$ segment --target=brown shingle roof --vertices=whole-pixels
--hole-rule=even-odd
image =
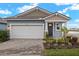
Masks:
[[[39,7],[34,7],[36,8],[33,8],[29,10],[25,11],[22,13],[18,14],[18,15],[6,18],[4,19],[34,19],[43,18],[48,16],[52,14],[51,12],[50,14],[50,12]]]
[[[54,17],[52,16],[56,17],[54,16],[60,16],[66,19],[67,20],[69,20],[71,18],[63,14],[56,12],[54,13],[53,14],[46,17],[43,19],[46,19],[50,17]]]
[[[53,16],[54,15],[59,15],[65,18],[66,19],[71,19],[67,16],[57,12],[53,13],[50,12],[46,10],[39,7],[35,7],[31,9],[23,12],[23,13],[18,14],[18,15],[6,18],[3,19],[13,20],[17,19],[18,20],[22,19],[20,20],[30,20],[33,19],[31,20],[38,19],[38,20],[42,19]]]

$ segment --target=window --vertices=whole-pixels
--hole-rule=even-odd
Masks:
[[[60,24],[57,23],[56,25],[56,29],[59,30],[60,30]]]
[[[61,28],[57,27],[57,31],[58,30]]]

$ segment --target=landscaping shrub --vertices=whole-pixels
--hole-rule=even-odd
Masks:
[[[52,38],[48,38],[47,42],[51,43],[55,43],[56,41],[56,40]]]
[[[51,48],[54,43],[56,43],[56,40],[52,38],[46,38],[44,41],[46,42],[43,42],[45,48]]]
[[[58,39],[58,43],[65,43],[65,41],[62,37],[61,39]]]
[[[78,47],[78,43],[77,42],[78,38],[77,37],[69,36],[65,38],[67,39],[66,40],[68,44],[69,48],[72,48],[70,47],[74,48]]]
[[[77,43],[78,38],[76,37],[72,37],[72,38],[71,42],[75,44],[76,43]]]
[[[71,42],[71,36],[67,36],[66,38],[66,42],[69,42],[67,43]]]
[[[76,44],[78,39],[79,38],[75,37],[68,36],[67,38],[66,36],[66,41],[72,43],[72,44]]]
[[[72,37],[71,42],[73,47],[77,47],[77,42],[78,38],[76,37]]]
[[[8,40],[9,40],[9,35],[8,31],[4,30],[0,30],[0,42],[4,42]]]
[[[48,40],[49,37],[47,32],[45,32],[45,36],[43,40],[46,40],[44,41]]]
[[[56,40],[51,37],[50,38],[47,32],[45,34],[45,38],[43,40],[44,48],[51,48],[54,43],[56,43]]]
[[[55,39],[51,37],[50,38],[47,32],[44,39],[44,42],[43,43],[45,48],[69,48],[78,47],[79,44],[77,42],[78,38],[76,37],[66,36],[64,39],[64,37],[56,39]]]

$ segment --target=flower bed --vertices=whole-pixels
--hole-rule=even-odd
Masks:
[[[66,39],[66,42],[63,38],[57,39],[50,38],[44,39],[44,43],[42,44],[44,44],[44,48],[48,49],[55,48],[60,48],[58,49],[67,48],[78,48],[79,46],[79,44],[77,42],[77,38],[73,37],[74,38],[70,39],[68,37],[64,39]],[[73,43],[74,43],[74,44],[73,45]]]

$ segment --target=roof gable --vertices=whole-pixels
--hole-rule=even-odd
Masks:
[[[43,19],[48,19],[53,18],[53,20],[67,20],[71,19],[67,16],[57,12],[53,13],[53,14],[46,17]]]
[[[24,12],[17,15],[13,17],[9,17],[9,19],[37,19],[46,17],[52,14],[53,13],[48,12],[48,11],[38,7],[34,7],[36,8],[33,8]]]

